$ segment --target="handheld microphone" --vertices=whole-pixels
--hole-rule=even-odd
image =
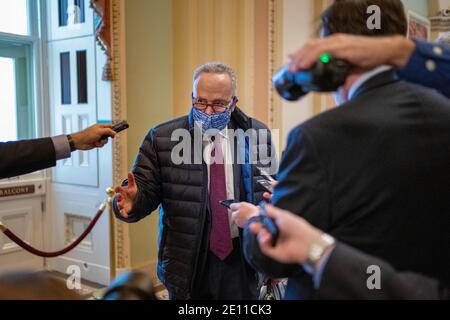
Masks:
[[[129,128],[129,123],[128,125],[127,121],[121,121],[113,126],[112,130],[116,132],[116,133],[120,133],[120,132],[125,130]],[[101,140],[106,140],[110,137],[106,136],[102,136]]]

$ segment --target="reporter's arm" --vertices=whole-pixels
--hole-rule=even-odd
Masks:
[[[416,46],[407,64],[398,73],[400,78],[410,82],[418,84],[438,90],[447,97],[450,98],[450,48],[445,46],[423,41],[415,41]]]
[[[0,143],[0,179],[8,178],[48,168],[54,166],[56,163],[55,149],[51,138],[41,138],[43,139],[27,140],[12,142]]]
[[[19,175],[25,174],[55,166],[57,160],[70,157],[71,151],[71,147],[67,135],[56,136],[56,137],[0,143],[0,179],[12,177]],[[74,147],[75,150],[89,150],[99,147],[103,147],[107,142],[107,140],[101,140],[103,136],[114,137],[116,133],[111,129],[113,125],[99,125],[97,124],[72,135]]]
[[[289,212],[268,205],[266,209],[267,215],[275,220],[280,232],[279,238],[275,247],[271,247],[271,236],[264,228],[262,224],[255,221],[250,227],[251,231],[257,235],[258,243],[261,249],[265,254],[281,262],[302,264],[313,277],[316,294],[316,298],[325,299],[449,299],[449,291],[439,285],[438,281],[418,274],[398,272],[386,262],[363,253],[342,243],[336,243],[330,240],[324,241],[329,237],[321,231],[315,228],[303,219]],[[370,290],[367,283],[374,283],[368,278],[373,274],[367,271],[370,266],[376,266],[380,268],[379,280],[381,289]]]
[[[438,281],[419,274],[400,272],[395,271],[393,267],[384,261],[363,253],[339,242],[330,255],[323,269],[323,273],[321,277],[319,289],[317,291],[317,298],[322,299],[397,299],[405,299],[409,300],[424,299],[428,300],[449,299],[449,292],[439,285]],[[376,266],[380,268],[380,290],[375,289],[369,290],[367,283],[371,273],[367,271],[369,266]]]
[[[392,66],[396,68],[401,79],[438,90],[450,99],[450,48],[445,46],[423,41],[412,41],[400,36],[376,38],[339,34],[322,39],[315,39],[311,40],[295,53],[291,55],[290,71],[294,72],[310,68],[319,58],[323,53],[328,53],[340,59],[346,60],[356,67],[365,68],[374,68],[384,64]]]
[[[376,38],[343,34],[337,34],[321,39],[314,39],[307,42],[303,47],[293,54],[289,56],[291,60],[289,68],[291,72],[295,72],[312,67],[314,63],[318,61],[321,55],[327,53],[339,59],[347,60],[354,66],[358,68],[368,69],[377,67],[381,65],[391,65],[399,69],[405,67],[409,60],[415,48],[415,43],[401,36],[385,37]]]
[[[71,156],[71,149],[67,135],[61,135],[59,136],[51,137],[55,151],[55,154],[56,160],[60,160],[68,158]]]

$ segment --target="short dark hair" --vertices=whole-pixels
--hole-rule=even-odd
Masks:
[[[322,14],[322,24],[324,36],[328,36],[336,33],[340,33],[367,36],[384,36],[399,35],[406,36],[407,32],[407,20],[404,7],[401,0],[335,0],[333,4]],[[378,6],[381,10],[381,29],[370,29],[367,25],[367,19],[370,17],[366,10],[373,5]]]

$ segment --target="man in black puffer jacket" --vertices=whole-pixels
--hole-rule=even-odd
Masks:
[[[257,297],[257,274],[246,262],[242,255],[241,240],[242,231],[233,222],[227,209],[219,204],[219,200],[233,199],[257,203],[262,200],[263,189],[255,182],[261,178],[261,167],[272,174],[276,171],[276,156],[271,143],[270,132],[264,124],[247,116],[236,107],[236,76],[232,69],[222,63],[209,63],[197,69],[194,75],[193,107],[188,115],[160,125],[150,131],[143,142],[132,172],[121,186],[116,187],[114,210],[117,217],[125,222],[137,222],[159,207],[160,217],[159,229],[158,276],[168,290],[171,299],[253,299]]]

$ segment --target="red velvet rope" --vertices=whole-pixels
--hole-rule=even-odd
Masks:
[[[86,229],[80,236],[80,237],[70,245],[62,250],[54,252],[44,252],[34,248],[29,245],[14,234],[13,232],[6,228],[2,230],[5,235],[19,246],[25,250],[35,255],[45,258],[52,258],[60,256],[66,254],[72,250],[81,243],[92,230],[95,225],[103,213],[107,205],[102,205],[96,214],[94,218],[90,223]]]

